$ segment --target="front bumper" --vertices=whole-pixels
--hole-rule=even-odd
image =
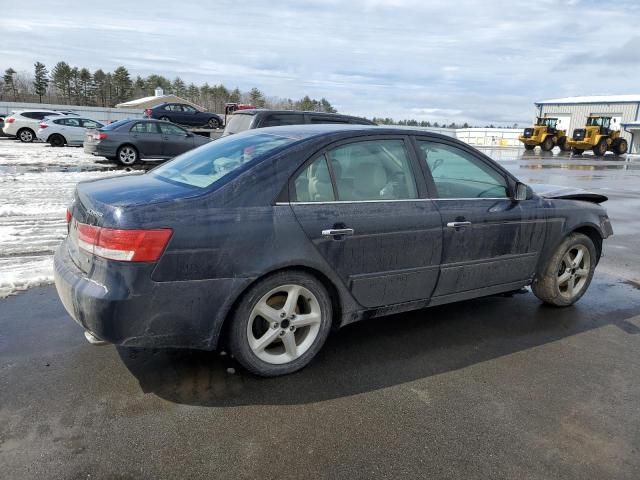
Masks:
[[[519,140],[524,144],[529,145],[536,145],[536,146],[541,144],[541,140],[537,137],[530,137],[518,136]]]
[[[69,255],[66,240],[58,248],[54,257],[54,279],[58,294],[66,310],[77,323],[100,339],[118,345],[142,347],[168,347],[210,349],[216,348],[221,326],[235,298],[252,280],[243,278],[167,282],[154,282],[150,277],[155,265],[145,264],[131,264],[97,259],[89,271],[90,276],[79,269]]]

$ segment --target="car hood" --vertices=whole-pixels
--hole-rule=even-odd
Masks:
[[[545,184],[529,184],[529,185],[537,195],[545,198],[577,200],[600,204],[608,200],[608,197],[604,195],[577,188]]]

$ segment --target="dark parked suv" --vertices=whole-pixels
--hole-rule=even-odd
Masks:
[[[343,124],[376,125],[375,123],[363,118],[345,115],[329,113],[285,110],[249,109],[236,111],[228,120],[222,136],[238,133],[246,130],[260,128],[278,126],[306,124]]]
[[[179,103],[163,103],[145,111],[145,117],[171,122],[186,126],[203,127],[203,126],[214,129],[223,126],[223,121],[221,117],[215,113],[199,111],[191,105]]]

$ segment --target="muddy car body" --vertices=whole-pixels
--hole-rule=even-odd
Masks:
[[[613,233],[605,210],[598,204],[607,198],[574,191],[545,189],[547,196],[539,195],[482,153],[455,139],[421,131],[360,126],[306,125],[253,130],[222,139],[185,154],[145,174],[80,183],[69,211],[69,235],[55,255],[55,280],[60,297],[73,318],[96,337],[112,343],[131,346],[215,349],[224,342],[247,369],[262,375],[277,375],[303,368],[320,348],[330,329],[368,318],[510,291],[532,284],[537,295],[549,303],[569,306],[585,292],[601,252],[603,239]],[[571,277],[571,295],[563,294],[561,282]],[[465,168],[476,173],[481,180],[461,177]]]

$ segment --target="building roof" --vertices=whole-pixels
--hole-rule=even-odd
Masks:
[[[167,95],[151,96],[125,102],[116,105],[116,108],[138,108],[143,109],[152,108],[163,103],[182,103],[190,105],[201,111],[205,111],[206,109],[185,99],[172,94]]]
[[[621,125],[624,129],[639,130],[640,130],[640,121],[630,121],[632,122],[621,123]]]
[[[535,102],[536,105],[551,104],[584,104],[607,103],[640,103],[640,94],[630,94],[628,95],[606,95],[584,96],[567,97],[554,99],[544,100]]]

